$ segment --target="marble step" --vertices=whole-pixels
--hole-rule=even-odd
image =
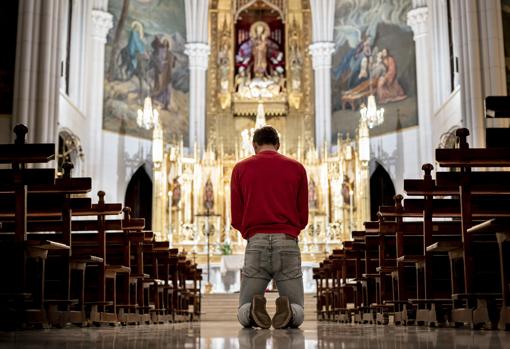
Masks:
[[[236,321],[237,317],[237,311],[239,296],[239,294],[206,294],[202,296],[202,315],[201,317],[202,321]],[[311,319],[315,319],[316,315],[315,311],[316,307],[316,300],[313,294],[305,294],[305,318]],[[276,308],[275,301],[278,296],[276,292],[270,292],[265,294],[267,301],[267,310],[270,315],[274,314]]]

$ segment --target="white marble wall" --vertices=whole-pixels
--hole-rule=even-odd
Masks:
[[[376,168],[376,162],[382,165],[392,179],[396,193],[403,193],[403,180],[409,178],[421,178],[421,162],[417,155],[419,151],[420,144],[418,140],[419,127],[411,127],[396,132],[370,138],[370,146],[371,160],[369,164],[370,176]]]
[[[106,191],[106,201],[124,202],[125,193],[130,179],[139,167],[145,164],[148,174],[152,176],[152,141],[145,139],[123,135],[108,131],[102,131],[102,137],[104,146],[102,150],[103,157],[102,164],[102,170],[104,174],[101,189]]]

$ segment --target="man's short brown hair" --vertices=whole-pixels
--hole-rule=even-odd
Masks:
[[[277,130],[271,126],[263,126],[255,131],[253,137],[253,142],[258,144],[259,146],[266,145],[275,145],[273,146],[279,145],[279,138]]]

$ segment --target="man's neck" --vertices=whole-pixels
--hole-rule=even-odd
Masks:
[[[270,145],[263,145],[259,147],[257,153],[259,153],[265,151],[270,151],[277,152],[277,150],[274,146]]]

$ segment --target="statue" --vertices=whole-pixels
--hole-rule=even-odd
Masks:
[[[317,190],[315,182],[312,178],[310,178],[308,188],[308,196],[309,208],[312,210],[316,210],[318,207],[318,203]]]
[[[260,78],[265,76],[267,68],[267,38],[269,35],[269,28],[267,24],[263,22],[255,22],[250,30],[250,34],[252,43],[253,61],[253,66],[254,76]]]
[[[230,45],[230,31],[225,17],[223,25],[220,42],[218,53],[218,64],[220,87],[221,93],[228,92],[229,86],[229,77],[230,61],[229,57]]]
[[[294,19],[292,27],[290,32],[289,39],[289,47],[290,65],[290,69],[292,73],[291,84],[291,90],[300,90],[301,86],[301,73],[303,61],[302,60],[302,56],[300,48],[300,42],[299,27]]]
[[[181,185],[179,182],[179,178],[177,177],[175,177],[171,186],[172,190],[172,207],[178,207],[181,199]]]
[[[249,74],[248,76],[245,69],[240,69],[239,73],[236,77],[235,82],[235,89],[238,94],[242,96],[247,98],[251,97],[250,92],[249,86],[250,80],[251,80]]]
[[[204,208],[209,211],[213,209],[214,205],[214,192],[213,185],[210,178],[208,178],[205,185],[204,192],[204,196],[203,200]]]
[[[238,72],[235,80],[244,81],[246,85],[250,87],[250,93],[245,93],[240,90],[241,83],[236,83],[236,91],[243,97],[247,98],[272,97],[280,92],[282,88],[282,79],[285,71],[284,67],[285,63],[283,51],[278,44],[270,38],[270,29],[268,24],[262,21],[259,21],[252,24],[249,31],[249,39],[243,42],[240,46],[235,59]],[[253,79],[248,75],[252,73]],[[270,85],[277,85],[271,88]]]

